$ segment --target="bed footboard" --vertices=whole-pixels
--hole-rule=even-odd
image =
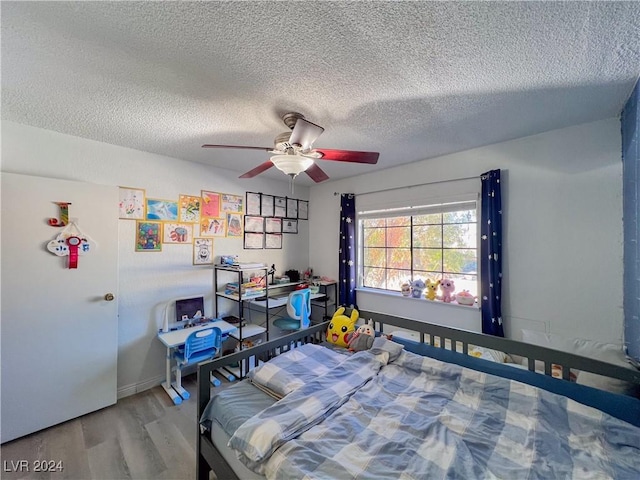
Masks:
[[[199,364],[197,371],[197,397],[198,419],[199,420],[211,397],[211,388],[210,377],[216,369],[235,364],[244,364],[246,372],[251,357],[265,361],[300,345],[307,343],[321,343],[324,339],[329,322],[324,322],[302,330],[300,330],[278,338],[211,361]],[[207,434],[197,433],[197,479],[202,480],[209,480],[209,471],[214,470],[219,478],[230,479],[238,478],[211,441]]]

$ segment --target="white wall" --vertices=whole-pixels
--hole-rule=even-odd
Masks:
[[[324,267],[329,275],[338,277],[337,251],[339,198],[333,192],[360,193],[475,176],[492,169],[501,169],[504,219],[503,262],[503,315],[507,336],[518,339],[522,328],[536,329],[571,336],[621,342],[623,323],[622,296],[622,173],[620,124],[617,117],[445,156],[312,187],[310,194],[310,265]],[[394,296],[357,292],[359,308],[405,316],[480,331],[480,311],[476,309],[437,304]]]
[[[238,180],[238,173],[70,136],[9,122],[2,122],[2,171],[104,184],[144,188],[149,198],[177,199],[180,194],[199,195],[202,189],[244,195],[247,190],[282,196],[290,195],[288,178],[281,182],[262,178]],[[118,291],[119,333],[118,384],[119,396],[131,394],[159,383],[163,377],[165,351],[156,337],[167,299],[204,293],[206,314],[213,314],[212,297],[212,271],[210,267],[192,266],[192,249],[185,245],[163,245],[163,252],[134,252],[135,220],[119,220],[119,287]],[[242,239],[214,238],[214,254],[239,254],[242,261],[258,261],[275,264],[279,274],[290,268],[305,270],[308,266],[308,221],[299,221],[299,235],[283,235],[283,250],[242,250]],[[294,197],[308,199],[309,189],[298,185]],[[58,214],[53,203],[52,216]],[[37,272],[22,272],[29,276]],[[73,218],[73,205],[69,214]]]

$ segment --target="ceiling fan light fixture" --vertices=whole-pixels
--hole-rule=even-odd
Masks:
[[[307,170],[314,162],[312,158],[305,157],[297,155],[274,155],[270,159],[274,166],[286,174],[294,178],[299,174]]]

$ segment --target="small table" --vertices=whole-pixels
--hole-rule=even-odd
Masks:
[[[210,322],[201,324],[197,326],[166,332],[162,332],[158,333],[158,339],[167,347],[166,364],[166,379],[162,386],[172,400],[175,405],[181,404],[183,399],[186,400],[191,396],[183,387],[178,387],[176,383],[171,381],[171,364],[173,356],[173,350],[185,344],[187,337],[192,333],[201,330],[213,327],[219,327],[222,333],[222,340],[225,340],[229,335],[237,329],[237,327],[223,320],[215,320]]]

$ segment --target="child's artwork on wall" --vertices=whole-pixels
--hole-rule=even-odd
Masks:
[[[176,201],[147,198],[146,201],[146,219],[149,220],[178,221],[178,205]]]
[[[242,223],[242,214],[228,213],[227,216],[227,237],[242,237],[243,232]]]
[[[200,222],[201,215],[200,208],[202,197],[193,196],[185,195],[179,195],[179,204],[180,208],[179,215],[179,219],[181,222],[196,223]]]
[[[221,207],[223,212],[232,213],[243,213],[243,196],[237,195],[225,194],[221,194]]]
[[[207,191],[202,190],[201,193],[202,202],[201,207],[201,217],[207,217],[216,218],[220,216],[220,193]]]
[[[163,235],[162,239],[163,243],[190,244],[192,243],[193,233],[193,225],[185,223],[173,223],[167,222],[163,224]]]
[[[210,218],[206,217],[201,219],[200,224],[200,236],[205,237],[222,237],[226,236],[226,218]]]
[[[193,265],[204,265],[213,264],[213,239],[209,238],[194,238],[193,247]]]
[[[136,226],[136,244],[135,251],[153,251],[158,252],[162,250],[161,233],[161,222],[153,221],[137,221]]]
[[[119,187],[119,218],[125,219],[145,220],[145,201],[146,193],[144,189],[125,187]]]

